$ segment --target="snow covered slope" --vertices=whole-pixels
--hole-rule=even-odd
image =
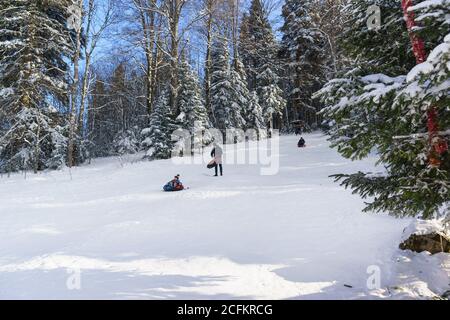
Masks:
[[[208,299],[227,298],[276,299],[357,298],[413,298],[433,296],[433,290],[445,290],[443,282],[450,272],[448,255],[432,263],[432,269],[423,268],[411,271],[405,259],[395,259],[401,254],[397,248],[403,230],[410,220],[400,220],[384,215],[362,214],[363,201],[331,180],[329,174],[371,169],[375,159],[357,162],[351,162],[339,156],[321,134],[305,135],[308,147],[304,149],[296,148],[297,137],[281,137],[280,156],[280,172],[274,176],[261,176],[257,165],[224,165],[224,177],[212,177],[213,171],[207,170],[204,165],[174,165],[171,160],[133,163],[117,158],[96,160],[90,165],[70,170],[24,176],[19,174],[0,179],[0,299],[19,298],[69,299],[90,298],[122,299],[129,298],[155,299],[166,298]],[[397,284],[403,272],[412,279],[406,285],[417,282],[421,286],[432,286],[418,293],[412,289],[398,297],[387,288]],[[165,193],[161,191],[163,185],[176,173],[190,189],[179,193]],[[368,278],[379,268],[381,289],[367,288]],[[414,277],[421,270],[420,278]]]

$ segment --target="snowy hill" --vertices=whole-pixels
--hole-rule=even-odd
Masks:
[[[348,161],[332,150],[322,134],[305,135],[308,148],[296,149],[296,136],[280,137],[280,172],[273,176],[262,176],[256,165],[224,165],[224,177],[212,177],[213,171],[207,170],[203,164],[175,165],[171,160],[133,163],[117,158],[95,160],[92,164],[69,171],[47,172],[36,175],[16,175],[0,178],[0,298],[63,298],[68,299],[91,298],[121,299],[198,298],[314,299],[319,298],[410,298],[431,297],[448,289],[450,262],[448,255],[435,255],[402,253],[397,249],[403,229],[409,224],[409,219],[395,219],[386,215],[362,214],[363,200],[332,181],[330,174],[371,169],[374,165],[374,159],[357,162]],[[179,193],[163,193],[161,187],[176,173],[190,189]],[[381,289],[368,288],[367,283],[373,269],[380,269]],[[81,288],[66,286],[78,273]],[[414,271],[407,263],[416,258]],[[407,289],[394,291],[393,286],[402,286]],[[242,145],[237,153],[246,151]],[[232,152],[226,152],[225,157],[232,156]]]

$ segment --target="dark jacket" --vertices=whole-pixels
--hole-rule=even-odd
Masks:
[[[304,147],[305,145],[305,141],[302,137],[298,142],[298,147]]]

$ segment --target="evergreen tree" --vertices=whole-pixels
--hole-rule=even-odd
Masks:
[[[245,108],[249,102],[250,95],[249,91],[247,87],[245,70],[243,65],[238,55],[233,61],[230,70],[231,94],[231,108],[230,106],[231,112],[230,117],[235,129],[243,129],[246,122],[244,116],[245,112]]]
[[[449,29],[450,0],[437,0],[432,2],[426,1],[428,2],[423,1],[418,3],[414,8],[414,12],[418,14],[415,21],[420,24],[416,28],[416,32],[425,42],[428,51],[435,49],[436,45],[445,42],[445,37],[449,34]]]
[[[280,82],[278,74],[278,53],[279,49],[269,21],[267,15],[262,6],[261,0],[253,0],[251,4],[249,15],[244,16],[241,24],[240,43],[240,51],[247,75],[248,81],[248,87],[250,91],[257,91],[260,103],[266,116],[266,121],[272,128],[275,120],[277,128],[281,126],[280,119],[285,106],[285,101],[282,96],[283,92],[279,86]]]
[[[401,8],[401,1],[391,0],[356,0],[350,2],[345,9],[345,15],[349,18],[345,26],[344,31],[338,41],[340,46],[348,58],[356,62],[359,68],[364,68],[363,74],[374,73],[383,73],[390,76],[395,76],[401,74],[406,74],[415,64],[415,62],[407,30],[405,26],[403,12]],[[370,30],[367,25],[368,21],[367,11],[369,7],[374,5],[379,6],[381,14],[380,28]]]
[[[244,13],[242,17],[240,26],[239,35],[239,41],[238,52],[242,62],[245,69],[248,88],[255,90],[256,86],[256,72],[254,72],[254,59],[256,55],[256,51],[255,44],[253,41],[251,32],[250,19],[248,14]]]
[[[201,89],[198,78],[187,61],[183,59],[179,68],[179,74],[180,84],[178,96],[178,110],[180,110],[180,115],[176,118],[180,124],[181,128],[188,130],[192,133],[194,130],[199,129],[198,126],[205,128],[209,127],[209,121],[207,111],[203,102]]]
[[[4,117],[1,121],[0,134],[0,171],[13,171],[23,169],[31,169],[35,171],[62,164],[61,158],[55,162],[55,154],[59,152],[66,140],[59,135],[65,131],[60,129],[65,126],[63,118],[50,119],[54,109],[50,101],[55,105],[68,106],[66,77],[68,69],[67,60],[71,55],[73,50],[72,35],[68,29],[66,23],[68,16],[67,7],[73,2],[69,0],[51,1],[29,1],[7,0],[0,2],[0,103]]]
[[[63,115],[54,109],[53,112],[49,115],[51,127],[48,131],[50,133],[47,140],[48,142],[47,153],[43,167],[51,169],[58,169],[65,166],[66,162],[67,153],[68,129],[69,131],[68,124],[62,119]],[[63,126],[62,123],[66,123]]]
[[[283,97],[283,93],[282,89],[278,86],[279,78],[277,74],[273,71],[269,64],[265,64],[262,68],[262,72],[257,77],[261,85],[259,89],[259,93],[261,104],[263,109],[263,113],[265,121],[270,129],[279,128],[281,124],[278,119],[281,119],[286,103],[285,99]],[[276,123],[274,127],[274,118],[278,122]]]
[[[119,133],[116,137],[113,142],[114,153],[118,155],[133,154],[137,153],[139,150],[139,137],[136,135],[137,127],[135,127]]]
[[[15,171],[20,169],[37,171],[47,168],[57,169],[64,165],[65,161],[65,153],[67,140],[64,128],[54,124],[55,121],[48,115],[43,113],[36,108],[23,108],[14,118],[14,122],[7,132],[0,138],[0,154],[2,155],[0,163],[0,172],[7,172]]]
[[[284,19],[284,23],[281,29],[283,36],[281,46],[281,54],[287,60],[288,74],[290,83],[288,86],[291,90],[288,96],[290,103],[290,107],[293,111],[295,120],[300,118],[310,124],[316,122],[316,113],[320,107],[315,103],[311,97],[314,92],[318,90],[325,81],[325,70],[324,65],[326,60],[324,36],[319,30],[313,17],[313,0],[286,0],[282,10],[282,15]]]
[[[153,160],[156,159],[167,159],[171,157],[172,149],[173,149],[172,134],[176,127],[172,118],[171,108],[169,102],[169,91],[166,87],[161,91],[150,118],[149,127],[141,131],[141,134],[143,139],[142,148],[146,151],[145,158]]]
[[[271,27],[260,0],[252,0],[250,8],[249,14],[244,16],[241,23],[240,34],[239,52],[246,70],[249,90],[253,91],[258,89],[258,84],[257,77],[260,71],[261,66],[274,57],[272,56],[265,56],[266,48],[274,44],[274,39]]]
[[[92,146],[91,154],[95,157],[104,157],[112,154],[111,149],[111,143],[116,133],[115,125],[111,124],[116,120],[114,116],[115,107],[109,101],[109,90],[105,84],[109,81],[104,77],[103,77],[97,72],[95,76],[95,81],[92,87],[92,100],[91,98],[88,117],[90,126],[89,130]]]
[[[254,130],[256,134],[256,138],[265,137],[266,125],[265,119],[263,113],[261,106],[259,103],[259,99],[257,93],[254,91],[250,93],[250,98],[246,110],[246,119],[247,123],[246,128],[252,130]]]
[[[415,67],[411,50],[407,51],[412,56],[399,62],[397,54],[401,47],[406,48],[409,37],[404,23],[401,19],[393,18],[401,15],[401,7],[396,4],[399,13],[390,15],[399,25],[383,23],[381,33],[391,29],[393,34],[388,37],[378,37],[375,31],[368,32],[365,25],[359,24],[359,29],[354,29],[354,38],[362,41],[346,46],[349,53],[357,57],[358,66],[340,78],[330,81],[318,94],[327,106],[324,110],[324,114],[333,124],[330,131],[332,144],[344,156],[353,159],[360,159],[368,156],[373,149],[377,150],[380,157],[379,162],[385,166],[385,171],[377,174],[359,172],[354,174],[336,175],[337,180],[342,180],[344,185],[350,187],[365,198],[373,196],[373,201],[366,206],[366,210],[387,211],[396,216],[419,216],[423,218],[431,218],[443,213],[450,198],[450,158],[448,152],[438,155],[428,134],[427,125],[428,110],[433,106],[437,112],[437,124],[443,131],[441,139],[449,139],[444,130],[450,126],[449,97],[449,80],[450,38],[443,35],[450,33],[444,17],[448,14],[448,0],[442,0],[434,2],[425,1],[412,8],[421,26],[415,30],[423,34],[432,33],[433,37],[427,39],[428,45],[433,41],[443,39],[443,43],[436,46],[429,56],[427,61]],[[439,157],[440,164],[436,165],[430,161],[434,157]],[[363,11],[362,3],[355,4],[356,8]],[[384,1],[379,3],[394,5],[393,1]],[[400,74],[407,69],[408,76]],[[390,39],[396,36],[396,42]]]
[[[211,56],[212,63],[211,86],[211,104],[213,111],[214,121],[214,125],[225,133],[225,129],[235,128],[235,124],[233,120],[232,111],[233,106],[232,101],[233,101],[232,94],[233,91],[230,77],[229,54],[226,41],[222,38],[215,39],[212,49]]]

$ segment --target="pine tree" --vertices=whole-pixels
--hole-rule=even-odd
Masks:
[[[180,110],[180,114],[177,118],[181,128],[188,130],[192,133],[196,130],[201,129],[197,126],[200,126],[205,129],[209,126],[209,121],[206,109],[203,102],[201,89],[198,78],[187,61],[183,59],[179,68],[179,73],[180,85],[178,95],[178,110]]]
[[[47,168],[58,168],[65,164],[65,151],[67,139],[64,135],[64,131],[62,127],[55,125],[53,120],[47,115],[34,108],[23,108],[14,118],[14,122],[5,134],[0,139],[0,154],[2,155],[0,163],[0,172],[7,172],[16,171],[21,169],[37,171]]]
[[[172,134],[176,127],[172,118],[171,107],[169,103],[169,91],[166,86],[160,93],[150,118],[149,127],[141,131],[141,134],[143,139],[142,146],[146,153],[144,158],[153,160],[156,159],[167,159],[171,157],[173,147]]]
[[[214,125],[225,133],[225,129],[234,128],[234,124],[231,116],[232,112],[232,85],[230,77],[229,54],[226,41],[222,38],[215,39],[212,49],[211,56],[212,63],[211,84],[211,104],[213,111],[214,120]]]
[[[448,0],[442,0],[434,2],[425,1],[412,8],[421,26],[415,30],[423,34],[430,33],[434,36],[427,39],[428,47],[434,41],[442,39],[443,43],[437,45],[430,54],[427,61],[414,67],[412,51],[408,50],[410,57],[402,61],[398,60],[399,51],[408,46],[409,38],[404,21],[399,18],[401,11],[399,4],[392,1],[376,2],[398,8],[399,14],[389,13],[393,23],[382,23],[382,30],[368,32],[362,24],[353,24],[353,37],[361,41],[345,46],[349,53],[358,58],[356,67],[341,78],[330,81],[318,94],[327,106],[324,110],[324,114],[333,124],[330,131],[332,146],[337,147],[338,151],[347,158],[356,159],[366,158],[373,149],[379,152],[379,163],[385,165],[385,171],[377,174],[359,172],[354,174],[336,175],[336,179],[365,198],[369,197],[374,198],[364,210],[387,211],[396,216],[419,216],[426,219],[443,213],[450,198],[450,158],[448,151],[440,156],[441,165],[434,165],[430,160],[430,155],[435,151],[427,129],[427,112],[431,106],[436,107],[438,127],[443,130],[441,139],[448,139],[448,134],[444,130],[450,126],[449,97],[449,78],[450,42],[448,26],[444,17],[448,14]],[[389,29],[393,33],[388,37],[379,37],[376,32],[387,33]],[[362,1],[354,4],[358,10],[363,11]],[[405,69],[408,75],[402,74]],[[396,41],[391,40],[395,36]]]
[[[278,54],[279,49],[269,21],[267,15],[262,6],[261,0],[253,0],[251,4],[249,15],[244,16],[241,24],[240,45],[240,51],[248,78],[248,86],[250,91],[256,91],[259,96],[259,100],[262,107],[268,124],[272,128],[275,120],[277,128],[281,126],[280,120],[285,106],[285,101],[282,96],[283,92],[280,86],[280,80],[278,74],[279,65]]]
[[[261,66],[274,57],[272,56],[264,56],[263,52],[266,53],[266,48],[273,45],[274,39],[272,32],[271,26],[264,11],[262,4],[260,0],[252,0],[250,8],[249,14],[244,16],[241,23],[239,52],[245,67],[249,86],[249,90],[253,91],[258,89],[258,82],[257,77],[260,71]]]
[[[246,122],[244,117],[245,111],[245,107],[249,104],[250,95],[249,91],[247,87],[245,70],[243,65],[238,55],[233,61],[230,70],[231,94],[231,110],[230,117],[233,124],[234,128],[239,129],[244,129]]]
[[[253,75],[253,70],[255,51],[255,47],[253,42],[252,44],[252,39],[250,21],[248,13],[244,13],[242,17],[240,26],[239,35],[239,41],[238,52],[245,69],[248,86],[250,88],[255,87],[255,81],[251,81],[256,78]]]
[[[415,64],[414,56],[412,54],[412,50],[401,7],[401,1],[391,0],[356,0],[350,2],[345,9],[345,15],[349,18],[345,26],[344,31],[338,41],[340,46],[350,60],[356,60],[360,68],[364,68],[364,74],[373,73],[383,73],[390,76],[395,76],[401,74],[406,74]],[[369,7],[375,5],[379,7],[382,14],[379,28],[370,30],[367,25],[368,21],[367,11]]]
[[[72,35],[66,26],[66,22],[69,15],[66,8],[73,2],[69,0],[51,1],[29,1],[8,0],[0,2],[0,104],[5,117],[2,122],[0,142],[0,171],[13,171],[23,169],[31,169],[35,171],[62,164],[63,160],[54,161],[59,149],[64,148],[65,139],[61,137],[65,124],[62,118],[51,119],[51,115],[55,109],[50,102],[63,106],[67,106],[67,87],[66,78],[68,67],[66,58],[70,57],[73,50]]]
[[[52,125],[49,129],[48,146],[47,155],[43,167],[51,169],[58,169],[64,167],[66,163],[67,152],[68,132],[69,128],[67,123],[61,119],[64,115],[55,110],[52,111],[49,116]]]
[[[121,155],[130,154],[134,154],[138,152],[140,144],[139,143],[139,137],[136,135],[137,127],[131,128],[118,134],[114,139],[113,144],[114,154]]]
[[[256,138],[261,138],[265,137],[266,129],[266,123],[261,106],[259,103],[259,99],[256,91],[250,92],[250,98],[247,105],[246,112],[246,122],[247,120],[246,129],[254,130],[256,134]]]
[[[104,157],[112,154],[111,143],[116,133],[116,126],[111,124],[116,122],[115,116],[113,117],[115,109],[112,103],[110,103],[109,90],[105,84],[109,81],[98,73],[95,76],[95,81],[92,90],[92,100],[90,101],[90,105],[88,117],[90,126],[89,132],[92,143],[91,155],[95,157]]]
[[[281,119],[286,103],[285,99],[283,97],[283,93],[282,89],[278,86],[279,78],[278,76],[267,63],[262,67],[263,71],[257,77],[260,84],[259,93],[261,104],[263,109],[263,113],[265,121],[270,129],[272,129],[275,127],[280,128],[280,121],[278,120],[276,125],[274,127],[274,119],[280,119]]]
[[[414,8],[414,12],[419,16],[416,16],[416,21],[419,25],[417,26],[415,31],[425,42],[426,48],[428,52],[434,49],[439,44],[445,42],[445,37],[448,35],[450,28],[449,28],[450,0],[438,0],[433,2],[425,1],[419,2]]]
[[[294,0],[286,0],[282,10],[282,15],[284,19],[284,23],[281,29],[283,36],[281,46],[281,54],[287,61],[288,72],[290,84],[288,86],[291,90],[289,93],[290,107],[293,111],[293,115],[295,119],[300,118],[310,124],[316,122],[316,113],[320,107],[311,98],[312,94],[319,89],[325,81],[325,70],[324,65],[326,58],[324,47],[325,40],[314,20],[313,15],[313,0],[306,0],[302,1]]]

